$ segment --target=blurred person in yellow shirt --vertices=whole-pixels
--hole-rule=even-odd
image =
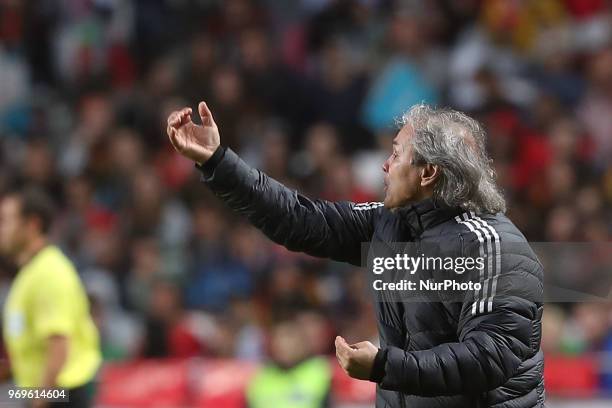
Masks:
[[[65,406],[70,407],[85,407],[90,406],[92,383],[101,362],[98,332],[91,317],[88,298],[80,279],[72,263],[59,248],[49,243],[48,235],[53,216],[53,204],[45,193],[35,188],[18,192],[9,193],[0,199],[0,252],[19,267],[10,289],[3,309],[3,334],[15,384],[19,387],[62,388],[69,390],[69,402],[58,403],[39,399],[31,400],[32,406],[39,407]]]
[[[296,318],[291,319],[287,317],[274,322],[270,331],[269,346],[270,361],[261,368],[250,382],[246,391],[246,404],[248,408],[323,408],[331,406],[330,396],[332,377],[332,369],[330,363],[325,357],[314,354],[303,324]]]

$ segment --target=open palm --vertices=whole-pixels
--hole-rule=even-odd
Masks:
[[[191,119],[192,109],[187,107],[171,113],[168,118],[168,122],[167,131],[170,141],[177,152],[186,157],[199,163],[203,163],[209,159],[220,144],[220,138],[218,129],[210,111],[205,102],[200,102],[198,106],[198,112],[202,122],[200,125],[193,123]]]

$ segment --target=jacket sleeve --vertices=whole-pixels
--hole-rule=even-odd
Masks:
[[[382,207],[382,203],[355,204],[350,202],[331,202],[323,200],[312,200],[286,187],[262,172],[247,165],[230,148],[219,148],[211,159],[214,164],[206,163],[199,167],[202,172],[202,182],[208,186],[216,196],[236,212],[248,218],[250,222],[272,240],[290,250],[304,252],[311,255],[347,262],[357,265],[361,265],[361,243],[370,241],[373,233],[375,214]]]
[[[508,266],[497,278],[496,292],[489,308],[488,297],[483,303],[482,310],[480,299],[470,290],[462,304],[457,336],[459,341],[441,344],[428,350],[406,351],[396,347],[388,347],[380,350],[376,358],[372,380],[379,383],[381,388],[421,396],[433,396],[481,393],[498,387],[511,378],[521,363],[535,355],[540,347],[541,298],[542,294],[541,266],[537,260],[521,255],[511,254],[500,257]],[[475,275],[474,280],[486,285],[488,278]]]

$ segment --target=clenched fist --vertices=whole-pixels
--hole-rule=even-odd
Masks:
[[[202,124],[200,125],[193,123],[191,119],[192,109],[187,107],[181,110],[172,112],[168,118],[167,133],[172,144],[176,151],[182,155],[200,164],[206,162],[220,145],[220,138],[217,126],[210,111],[205,102],[200,102],[198,106],[198,111]]]

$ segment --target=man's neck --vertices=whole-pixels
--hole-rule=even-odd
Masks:
[[[396,212],[403,208],[408,208],[414,206],[419,206],[417,205],[424,203],[426,200],[434,198],[432,194],[425,194],[404,203],[396,207],[390,209],[392,213],[393,212]]]
[[[17,264],[20,268],[27,264],[40,250],[47,246],[47,239],[43,236],[39,236],[30,241],[28,245],[24,249],[16,258]]]

